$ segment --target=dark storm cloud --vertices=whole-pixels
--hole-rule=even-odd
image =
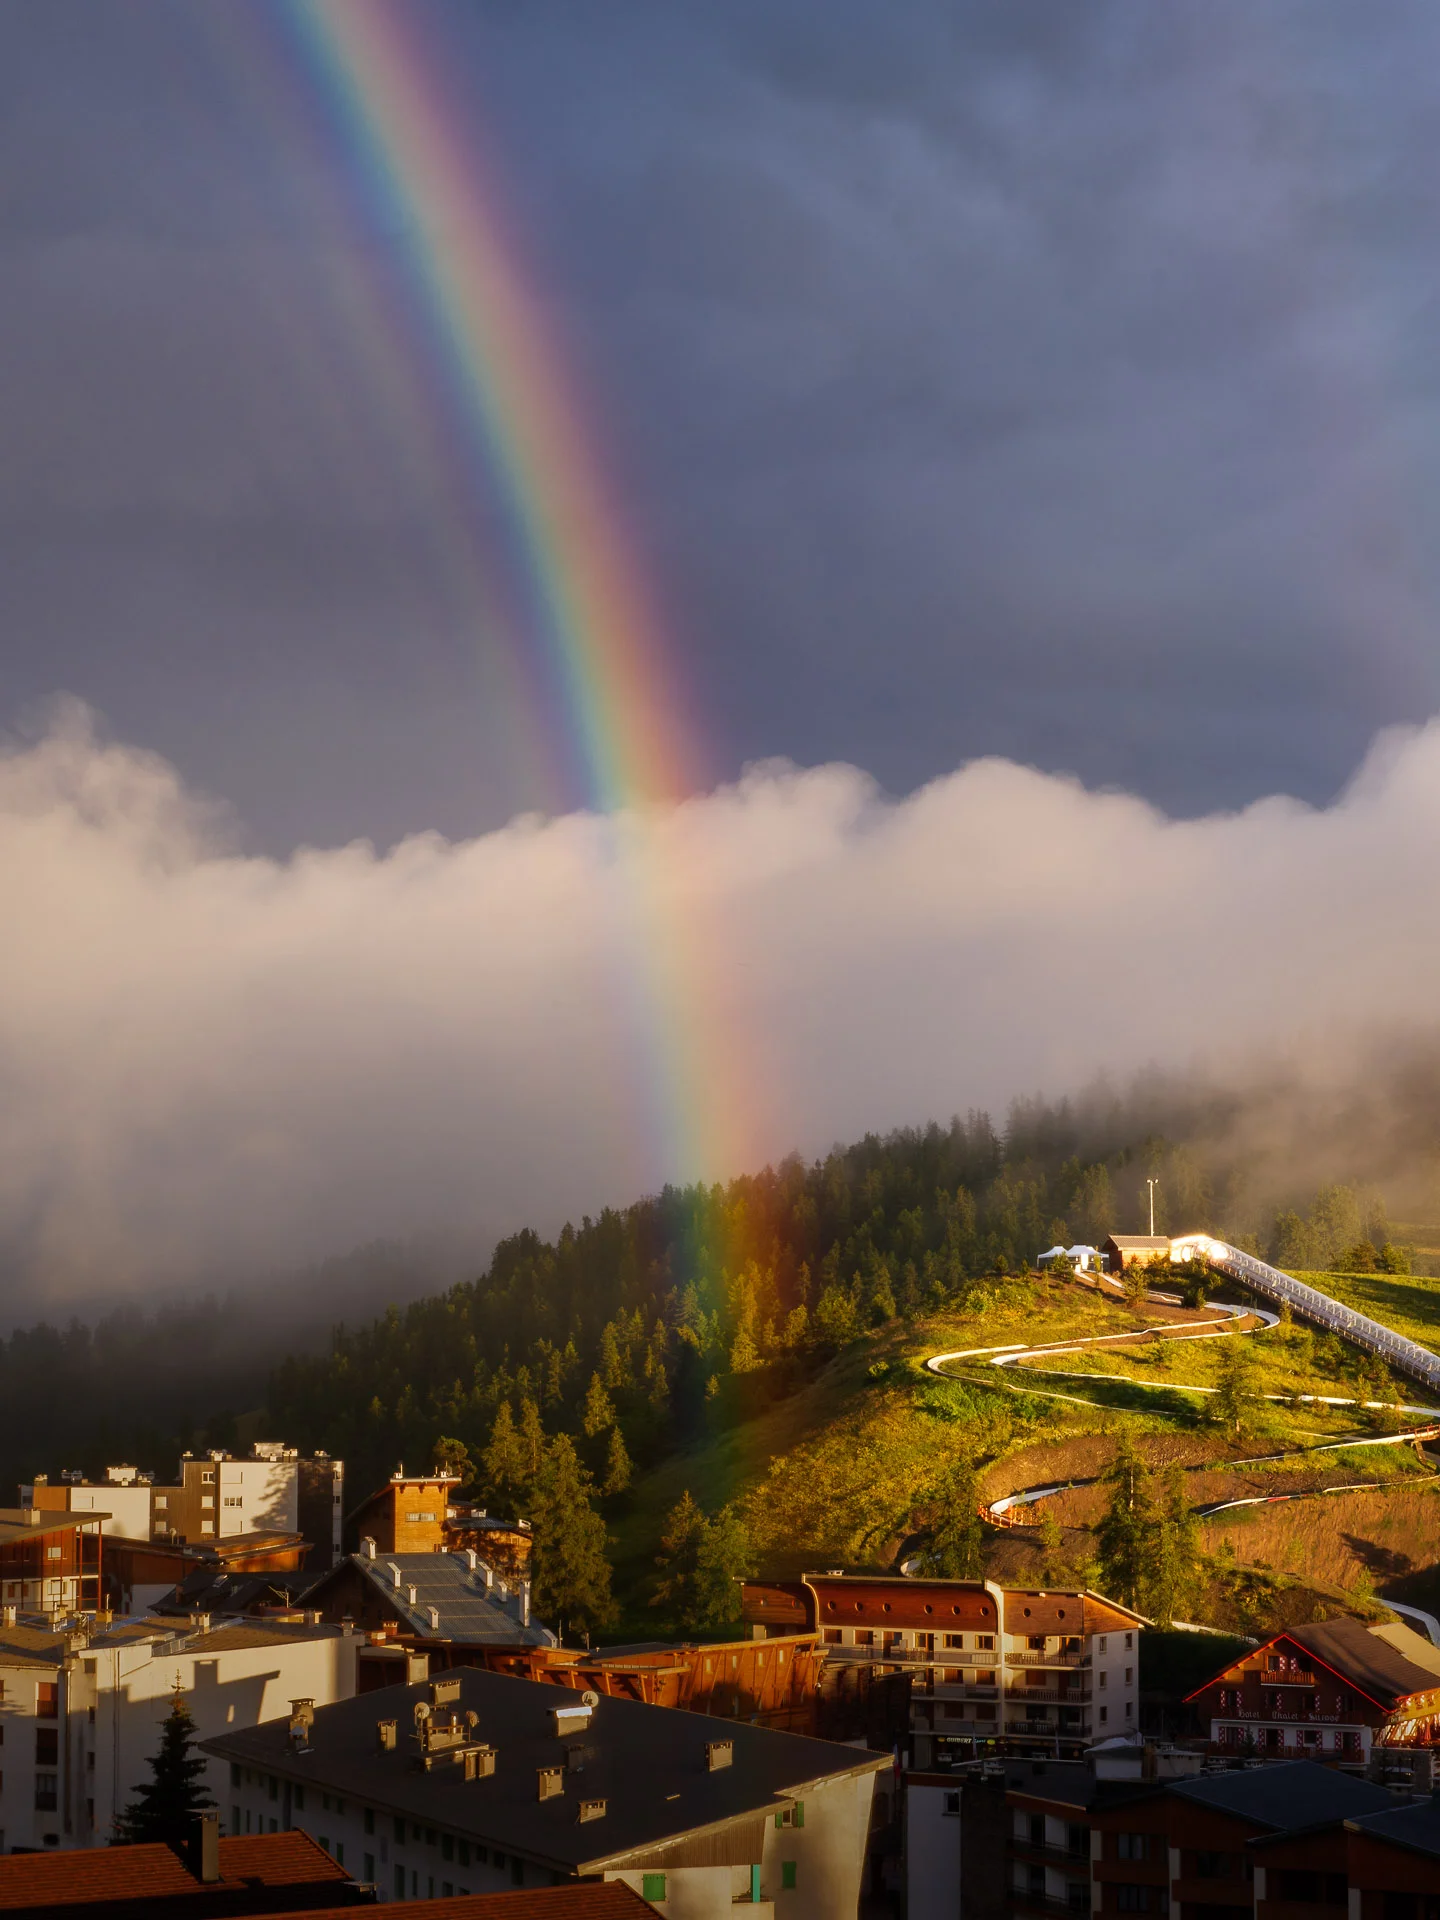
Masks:
[[[1126,785],[1183,812],[1284,789],[1319,799],[1339,787],[1376,728],[1435,706],[1435,414],[1431,88],[1440,24],[1421,6],[1365,18],[1314,5],[954,4],[747,0],[717,8],[609,0],[603,18],[575,0],[414,6],[463,118],[484,127],[510,205],[598,410],[620,498],[654,570],[719,778],[756,755],[849,759],[900,791],[988,750]],[[484,529],[487,503],[460,490],[437,389],[403,303],[384,217],[358,197],[325,115],[259,8],[0,3],[0,416],[6,716],[68,687],[231,801],[265,844],[493,824],[518,805],[572,803],[576,778],[553,781],[516,723],[517,667],[444,533],[459,507]]]

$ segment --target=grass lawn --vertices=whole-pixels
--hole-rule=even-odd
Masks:
[[[1380,1274],[1338,1274],[1327,1272],[1296,1272],[1293,1277],[1353,1309],[1381,1322],[1390,1329],[1433,1350],[1440,1351],[1440,1279],[1417,1275],[1399,1276]]]

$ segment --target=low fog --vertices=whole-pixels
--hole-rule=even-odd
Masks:
[[[99,737],[84,710],[68,708],[47,733],[0,758],[0,874],[7,934],[0,948],[0,1261],[7,1309],[270,1273],[370,1239],[443,1230],[478,1238],[594,1212],[686,1171],[681,1147],[645,1121],[656,1034],[631,881],[608,824],[589,815],[523,820],[468,842],[419,835],[383,853],[363,843],[272,860],[241,851],[222,810],[189,793],[163,760]],[[957,1111],[1134,1075],[1208,1089],[1205,1128],[1224,1152],[1267,1157],[1274,1179],[1348,1177],[1424,1186],[1436,1138],[1431,1054],[1440,900],[1430,878],[1440,825],[1440,724],[1380,738],[1344,795],[1323,811],[1281,797],[1211,818],[1171,821],[1140,800],[988,758],[894,801],[854,767],[763,765],[729,788],[629,823],[646,874],[685,898],[684,921],[706,948],[706,983],[683,1008],[740,1064],[746,1128],[718,1146],[706,1174]]]

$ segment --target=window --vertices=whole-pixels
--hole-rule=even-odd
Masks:
[[[1133,1703],[1127,1701],[1125,1704],[1125,1717],[1128,1720],[1133,1718]]]
[[[1133,1667],[1125,1667],[1125,1683],[1130,1684],[1133,1680]]]
[[[1125,1650],[1130,1651],[1133,1649],[1133,1632],[1127,1631],[1125,1635]]]
[[[47,1546],[46,1551],[46,1560],[57,1561],[63,1558],[63,1550],[61,1546]]]
[[[647,1901],[652,1903],[665,1901],[667,1897],[666,1888],[666,1875],[662,1873],[644,1873],[642,1877],[642,1897]]]
[[[1029,1650],[1043,1652],[1046,1648],[1046,1635],[1028,1635],[1027,1644]]]
[[[405,1899],[406,1881],[405,1869],[403,1865],[397,1864],[394,1869],[394,1895],[397,1900]]]
[[[946,1633],[943,1637],[943,1646],[947,1649],[963,1649],[964,1641],[964,1635],[960,1633]]]
[[[368,1835],[373,1835],[375,1831],[375,1814],[373,1808],[366,1807],[363,1812],[363,1830]]]
[[[375,1885],[375,1857],[368,1853],[363,1856],[363,1862],[362,1879],[368,1885]]]
[[[442,1858],[448,1862],[454,1859],[454,1837],[448,1833],[441,1836],[441,1848]]]
[[[804,1827],[804,1802],[796,1801],[776,1811],[774,1818],[776,1829]]]
[[[858,1647],[869,1647],[874,1645],[874,1634],[872,1629],[856,1629],[854,1633],[854,1644]]]
[[[1116,1857],[1122,1860],[1131,1860],[1142,1861],[1148,1858],[1148,1834],[1121,1832],[1116,1835]]]
[[[1087,1827],[1074,1823],[1069,1823],[1066,1830],[1066,1844],[1067,1852],[1073,1855],[1087,1855],[1089,1851],[1089,1831]]]
[[[835,1628],[824,1628],[823,1633],[823,1642],[827,1645],[837,1645],[842,1643],[842,1630]]]
[[[232,1788],[239,1787],[241,1783],[241,1769],[238,1764],[232,1762],[230,1766],[230,1781]]]
[[[1104,1655],[1108,1650],[1108,1636],[1102,1635],[1098,1638],[1097,1648],[1098,1652]]]
[[[1031,1814],[1028,1819],[1028,1836],[1029,1844],[1036,1847],[1044,1847],[1046,1837],[1045,1818],[1042,1814]]]
[[[34,1777],[34,1809],[43,1811],[56,1810],[58,1806],[57,1788],[58,1776],[55,1772],[37,1772]]]
[[[781,1863],[781,1884],[782,1890],[794,1890],[797,1885],[797,1862],[790,1860]]]
[[[1209,1850],[1198,1850],[1194,1857],[1194,1877],[1198,1879],[1238,1879],[1242,1877],[1242,1863],[1237,1856],[1224,1852]]]
[[[1099,1719],[1101,1724],[1106,1724],[1108,1720],[1108,1707],[1102,1704],[1099,1709]]]
[[[944,1795],[943,1802],[943,1814],[947,1816],[958,1817],[960,1813],[960,1793],[947,1791]]]
[[[296,1784],[293,1789],[293,1804],[296,1809],[303,1810],[305,1802],[303,1785]],[[328,1807],[328,1795],[325,1801]]]
[[[58,1728],[37,1728],[35,1734],[35,1760],[38,1767],[58,1767]]]
[[[470,1864],[470,1844],[463,1839],[458,1842],[457,1849],[458,1864],[467,1868]]]
[[[243,1496],[225,1496],[222,1503],[225,1508],[241,1508],[243,1505]]]
[[[344,1842],[337,1842],[335,1846],[333,1856],[335,1860],[336,1864],[343,1867],[344,1863]]]
[[[975,1640],[975,1646],[977,1650],[986,1651],[993,1651],[995,1646],[995,1640],[993,1635],[976,1635]]]
[[[1103,1670],[1098,1675],[1099,1685],[1102,1689],[1108,1687],[1108,1673]]]
[[[38,1682],[36,1692],[36,1718],[58,1718],[58,1682]]]
[[[1150,1910],[1151,1888],[1144,1885],[1121,1884],[1116,1886],[1116,1910],[1125,1913],[1144,1913]]]
[[[241,1809],[237,1806],[232,1806],[229,1831],[232,1836],[241,1833]]]

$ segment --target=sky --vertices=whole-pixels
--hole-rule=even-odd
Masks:
[[[1429,1016],[1421,989],[1437,697],[1435,484],[1434,9],[1210,0],[1178,4],[606,0],[603,34],[583,0],[406,0],[551,318],[697,740],[690,806],[646,826],[659,849],[698,834],[733,1016],[755,1037],[753,1151],[770,1154],[1223,1043],[1291,1045],[1309,1019],[1367,1031]],[[670,1170],[631,1113],[634,1034],[614,1009],[613,901],[583,768],[491,586],[506,566],[495,490],[461,465],[391,209],[360,174],[276,7],[249,0],[0,0],[0,861],[15,938],[0,955],[10,1140],[0,1186],[0,1246],[27,1287],[204,1267],[225,1246],[305,1258],[443,1216],[491,1230],[630,1196]],[[1105,945],[1106,902],[1185,928],[1241,913],[1324,948],[1287,976],[1280,954]],[[1359,937],[1361,904],[1405,935],[1387,962]],[[453,977],[396,910],[454,934]]]

